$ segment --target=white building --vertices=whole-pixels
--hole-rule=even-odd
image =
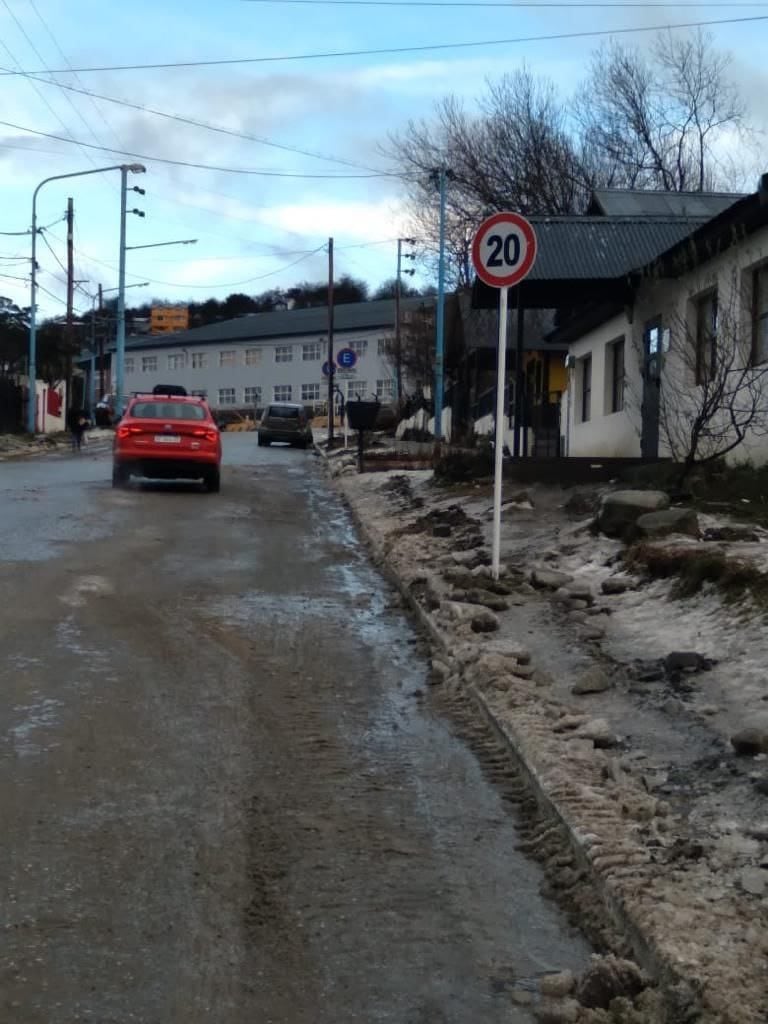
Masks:
[[[739,199],[655,259],[626,276],[624,296],[580,308],[552,336],[569,344],[569,384],[566,398],[567,454],[584,457],[682,457],[696,418],[704,421],[700,455],[734,444],[726,457],[763,463],[768,460],[768,326],[768,182],[757,193]],[[708,418],[702,414],[705,401],[721,406]]]
[[[175,384],[185,386],[190,393],[204,394],[214,408],[260,408],[270,401],[291,401],[317,405],[327,401],[328,311],[323,307],[255,314],[167,335],[128,337],[126,344],[124,388],[126,394],[150,389],[157,384]],[[369,398],[375,395],[384,403],[396,396],[395,368],[389,355],[394,331],[395,305],[393,299],[338,305],[334,313],[335,382],[344,394]],[[406,299],[402,301],[403,315],[427,300]]]

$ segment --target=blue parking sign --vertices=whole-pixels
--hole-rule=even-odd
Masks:
[[[339,351],[336,358],[339,367],[343,369],[352,369],[356,365],[357,359],[357,354],[350,348],[344,348]]]

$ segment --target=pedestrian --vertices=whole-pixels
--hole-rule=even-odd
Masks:
[[[88,421],[86,416],[84,410],[76,407],[71,407],[67,415],[67,426],[70,432],[73,452],[78,452],[82,449],[83,435],[88,425]]]

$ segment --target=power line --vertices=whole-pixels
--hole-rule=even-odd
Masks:
[[[401,177],[401,175],[384,172],[364,174],[323,174],[299,173],[247,168],[237,168],[184,161],[144,154],[138,152],[97,145],[15,124],[10,122],[0,121],[0,125],[19,131],[24,131],[34,135],[104,152],[128,156],[148,161],[175,166],[225,173],[276,178],[325,180],[364,180],[387,177]]]
[[[43,241],[61,269],[63,270],[66,275],[68,271],[48,240],[45,233],[41,231],[40,233]]]
[[[386,55],[443,51],[539,42],[556,41],[664,31],[681,29],[755,23],[767,21],[768,15],[754,15],[745,17],[708,20],[696,20],[684,22],[566,32],[464,42],[440,43],[370,49],[316,52],[276,56],[198,60],[122,65],[105,65],[58,69],[37,69],[0,72],[0,76],[32,76],[47,72],[51,74],[82,73],[114,71],[153,70],[268,64],[273,63],[346,57]]]
[[[187,116],[164,111],[117,97],[112,97],[82,88],[78,88],[28,73],[23,75],[29,80],[87,96],[93,100],[97,99],[131,109],[195,127],[256,143],[283,151],[333,163],[379,173],[386,173],[351,161],[276,142],[267,138],[238,131]],[[0,67],[0,73],[13,73],[9,69]]]
[[[0,231],[0,236],[17,237],[31,235],[32,233],[31,229],[26,229],[28,230],[17,232],[12,232]],[[39,233],[48,230],[66,218],[62,217],[59,217],[48,225],[38,229]]]
[[[411,0],[243,0],[247,2],[283,6],[287,5],[371,7],[424,8],[495,9],[499,8],[546,9],[650,9],[671,7],[686,9],[707,8],[711,9],[732,8],[762,9],[768,6],[767,2],[741,2],[734,0],[715,2],[668,2],[664,0],[592,0],[478,0]]]

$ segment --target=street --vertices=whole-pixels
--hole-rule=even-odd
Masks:
[[[541,869],[518,852],[515,815],[427,686],[426,650],[392,592],[369,562],[345,510],[312,454],[280,447],[258,449],[254,434],[226,434],[221,495],[185,485],[139,486],[113,492],[107,451],[48,457],[0,465],[2,684],[0,688],[0,900],[0,1019],[11,1024],[197,1024],[343,1024],[354,1021],[400,1024],[526,1024],[533,1017],[512,998],[549,972],[583,967],[591,950],[540,891]]]

